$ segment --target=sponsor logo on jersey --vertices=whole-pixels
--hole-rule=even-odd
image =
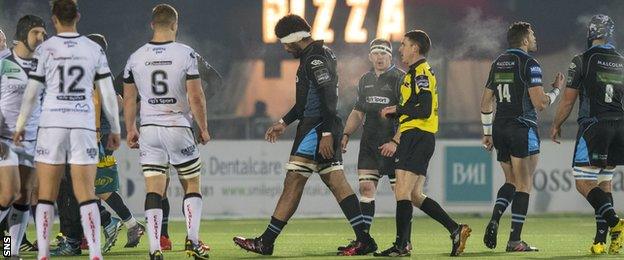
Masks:
[[[496,61],[496,66],[499,67],[503,67],[508,68],[506,67],[511,67],[515,66],[515,61],[498,61],[497,63]]]
[[[36,150],[36,154],[41,156],[44,155],[49,155],[49,150],[41,147],[37,147]]]
[[[147,61],[146,63],[145,61],[145,66],[163,66],[172,65],[173,62],[171,61]]]
[[[598,60],[597,63],[600,66],[607,68],[615,68],[620,69],[624,68],[624,64],[613,62]]]
[[[77,96],[69,95],[60,95],[56,97],[57,100],[66,101],[79,101],[86,100],[86,96],[82,95]]]
[[[429,81],[427,76],[423,75],[420,75],[416,77],[415,82],[418,87],[425,88],[425,89],[429,87]]]
[[[190,146],[185,148],[180,151],[184,156],[192,156],[194,153],[196,149],[196,145],[192,145]]]
[[[98,149],[96,148],[87,148],[86,151],[87,155],[92,159],[94,159],[98,154]]]
[[[63,42],[66,46],[66,47],[71,48],[75,47],[78,43],[78,42],[71,40],[67,40]]]
[[[540,67],[538,66],[532,66],[531,68],[530,66],[530,71],[532,75],[541,75],[542,71]]]
[[[318,84],[322,84],[330,81],[331,79],[331,77],[328,70],[325,68],[314,71],[314,73],[315,77]]]
[[[367,96],[366,98],[366,102],[370,104],[388,104],[390,103],[390,99],[388,97],[376,96]]]
[[[374,85],[365,85],[364,87],[365,89],[374,87]]]
[[[152,50],[153,51],[157,54],[163,53],[166,49],[165,47],[156,47],[152,48]]]
[[[541,77],[531,77],[531,83],[537,84],[541,84],[542,82],[542,81]]]
[[[310,64],[314,66],[318,66],[323,65],[323,62],[320,60],[312,60]]]
[[[150,98],[149,100],[148,98],[148,103],[151,104],[155,105],[160,104],[175,104],[177,103],[177,99],[175,98]]]

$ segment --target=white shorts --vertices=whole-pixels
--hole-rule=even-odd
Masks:
[[[150,126],[141,126],[140,131],[139,145],[140,153],[140,164],[165,165],[171,164],[175,166],[199,158],[200,155],[192,132],[190,128],[182,127],[174,127]]]
[[[36,148],[35,161],[48,164],[71,164],[84,165],[97,164],[99,160],[98,155],[99,150],[97,145],[96,132],[88,129],[48,128],[39,128]]]
[[[12,141],[7,139],[1,139],[0,142],[8,146],[9,150],[7,152],[7,156],[3,161],[0,157],[0,167],[15,166],[20,166],[20,165],[33,168],[34,167],[35,141],[22,141],[22,146],[18,146],[14,145]]]

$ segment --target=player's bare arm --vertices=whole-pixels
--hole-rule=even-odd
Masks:
[[[37,96],[40,90],[42,90],[44,86],[41,82],[36,80],[30,79],[26,88],[21,105],[20,109],[20,113],[17,119],[15,133],[13,137],[13,140],[16,145],[21,146],[21,142],[23,138],[25,131],[25,127],[27,120],[30,116],[37,101]]]
[[[206,102],[200,79],[191,79],[186,81],[186,85],[188,96],[189,102],[193,116],[199,128],[200,132],[200,142],[205,145],[211,139],[208,130],[206,110]]]
[[[487,151],[491,151],[493,147],[492,133],[493,111],[493,106],[495,98],[495,92],[489,88],[485,88],[481,100],[481,119],[483,127],[483,133],[482,142],[483,146]]]
[[[342,152],[346,154],[346,148],[349,141],[350,136],[356,131],[362,123],[364,116],[364,112],[353,109],[350,114],[348,118],[343,132],[343,136],[341,142]]]
[[[544,92],[544,87],[540,86],[529,88],[529,94],[531,101],[533,105],[537,111],[541,111],[550,105],[553,104],[560,92],[560,89],[564,86],[565,82],[564,79],[565,79],[564,75],[560,72],[555,75],[555,79],[551,85],[553,88],[551,92]]]
[[[559,104],[551,130],[551,137],[552,141],[559,144],[560,143],[559,139],[561,135],[561,125],[566,121],[570,114],[577,98],[578,98],[579,92],[578,90],[573,88],[567,87],[564,91],[563,96]]]
[[[124,91],[123,110],[127,135],[127,145],[131,148],[138,148],[139,146],[138,142],[139,138],[139,133],[136,125],[137,99],[137,94],[138,96],[136,85],[133,83],[124,83]]]
[[[99,90],[102,98],[102,108],[107,119],[111,127],[111,133],[108,137],[107,148],[109,150],[115,150],[119,147],[120,143],[120,131],[121,133],[119,118],[119,109],[117,96],[115,93],[111,77],[106,77],[101,79],[94,82],[97,90]]]

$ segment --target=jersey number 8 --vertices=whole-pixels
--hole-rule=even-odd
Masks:
[[[164,95],[168,93],[168,86],[166,82],[167,78],[167,74],[165,71],[161,70],[157,70],[152,73],[151,79],[151,83],[152,89],[153,94],[160,96]]]

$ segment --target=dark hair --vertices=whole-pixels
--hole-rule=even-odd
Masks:
[[[91,34],[87,35],[87,39],[88,38],[96,43],[105,51],[107,50],[107,46],[108,46],[106,39],[103,35],[99,34]]]
[[[512,47],[517,47],[521,45],[523,40],[529,35],[529,31],[531,28],[531,24],[526,22],[514,22],[509,28],[507,34],[507,41],[509,46]]]
[[[72,26],[78,17],[78,9],[77,4],[75,0],[54,0],[52,3],[52,14],[58,19],[61,24],[65,26]]]
[[[404,36],[419,46],[419,51],[421,55],[426,55],[429,51],[431,47],[431,41],[428,35],[424,31],[420,30],[413,30],[408,32],[404,35]]]
[[[276,25],[274,30],[277,37],[282,38],[292,33],[301,31],[305,31],[309,32],[311,31],[311,27],[305,19],[297,15],[293,14],[289,14],[280,19]]]
[[[382,38],[376,38],[370,42],[370,47],[374,46],[375,45],[384,45],[389,47],[392,48],[392,45],[390,41]]]
[[[178,20],[178,13],[174,7],[168,4],[160,4],[156,6],[155,6],[152,11],[152,21],[154,25],[159,26],[169,26],[174,23]]]

